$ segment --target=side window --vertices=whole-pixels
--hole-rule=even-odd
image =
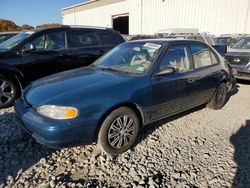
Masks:
[[[100,44],[103,45],[116,45],[122,43],[121,39],[116,36],[116,34],[114,34],[111,32],[96,32],[97,35],[100,41]]]
[[[99,45],[98,41],[93,32],[89,31],[75,30],[71,30],[70,35],[69,33],[70,47],[73,48],[86,47],[95,46],[99,46]]]
[[[196,44],[198,45],[193,45],[191,46],[191,50],[193,55],[195,66],[195,68],[198,68],[207,66],[218,63],[217,62],[217,59],[207,46]]]
[[[38,52],[46,50],[45,49],[45,41],[46,35],[41,35],[43,36],[40,36],[31,42],[34,46],[35,45],[37,53]]]
[[[162,62],[160,64],[160,69],[162,69],[166,67],[172,67],[176,69],[176,72],[184,72],[192,69],[191,67],[191,63],[188,54],[188,47],[184,46],[177,46],[175,47],[171,47],[167,52],[163,58]]]
[[[50,33],[47,34],[43,35],[42,35],[30,42],[35,45],[36,49],[37,52],[46,51],[54,50],[65,49],[66,45],[65,32],[54,32]]]

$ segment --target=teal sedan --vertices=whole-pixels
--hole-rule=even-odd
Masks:
[[[227,101],[228,93],[233,87],[234,79],[228,66],[217,52],[211,47],[200,41],[182,40],[140,40],[121,44],[99,59],[91,66],[64,72],[40,79],[32,83],[24,89],[22,97],[15,102],[15,110],[25,130],[40,143],[49,147],[56,148],[74,146],[96,142],[105,152],[114,155],[122,153],[129,149],[134,143],[142,127],[153,122],[204,104],[213,109],[221,109]]]

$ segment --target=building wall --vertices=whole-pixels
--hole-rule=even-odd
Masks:
[[[208,31],[217,35],[224,33],[250,33],[250,0],[173,0],[112,0],[116,3],[99,6],[92,6],[91,8],[82,10],[78,7],[77,7],[75,12],[69,9],[62,11],[63,17],[63,24],[76,25],[88,25],[112,27],[112,16],[122,14],[129,13],[129,34],[152,34],[161,29],[174,28],[197,28],[202,32]],[[105,2],[105,0],[100,0],[100,1]]]

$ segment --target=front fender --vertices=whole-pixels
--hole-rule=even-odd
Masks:
[[[26,85],[26,80],[22,72],[15,67],[10,65],[0,63],[0,74],[4,75],[5,76],[6,76],[11,79],[13,78],[17,79],[17,80],[22,88],[23,86],[24,88],[25,83]]]

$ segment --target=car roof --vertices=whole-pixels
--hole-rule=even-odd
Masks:
[[[215,39],[222,38],[235,38],[232,36],[217,36],[219,37],[215,37]]]
[[[240,39],[245,38],[249,38],[250,36],[248,33],[247,35],[245,35],[239,38],[242,38]]]
[[[112,28],[102,27],[96,26],[92,26],[76,25],[64,25],[56,27],[42,28],[37,28],[30,31],[32,31],[36,32],[46,30],[54,30],[64,28],[73,28],[86,29],[90,29],[105,30],[113,30]]]
[[[0,32],[0,35],[9,34],[17,34],[21,32],[19,31],[6,31],[4,32]]]
[[[149,42],[161,44],[179,43],[196,43],[199,44],[197,43],[207,44],[201,41],[196,40],[180,39],[143,39],[141,40],[129,41],[125,43],[142,43]]]
[[[199,29],[195,28],[171,28],[167,29],[164,29],[160,30],[157,32],[156,32],[157,34],[164,33],[174,33],[178,34],[185,33],[191,33],[196,34],[194,33],[199,33]]]

